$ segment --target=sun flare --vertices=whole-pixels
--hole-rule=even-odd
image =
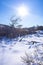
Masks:
[[[28,10],[26,6],[19,6],[17,9],[18,15],[22,17],[29,15],[28,14]]]

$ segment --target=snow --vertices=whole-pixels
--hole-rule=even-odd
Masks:
[[[35,65],[36,62],[36,65],[38,65],[37,61],[38,62],[38,59],[40,59],[41,61],[43,61],[43,36],[42,37],[40,35],[43,35],[43,34],[40,34],[38,38],[37,34],[27,35],[26,36],[18,37],[18,39],[12,39],[12,40],[9,40],[7,39],[6,41],[5,39],[0,40],[0,65],[25,65],[25,63],[22,62],[22,59],[20,58],[25,55],[25,52],[28,53],[28,55],[33,57],[35,61],[35,63],[31,65]],[[35,43],[33,44],[33,42]],[[21,39],[21,42],[20,39]],[[35,53],[35,52],[37,52]],[[36,53],[38,53],[36,54]],[[37,55],[38,54],[38,56]],[[41,58],[42,57],[42,58]]]

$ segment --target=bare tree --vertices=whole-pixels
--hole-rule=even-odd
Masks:
[[[18,25],[17,28],[21,28],[22,26],[23,25]]]
[[[13,15],[10,19],[11,23],[10,26],[15,27],[18,23],[18,22],[22,20],[18,17],[14,16]]]

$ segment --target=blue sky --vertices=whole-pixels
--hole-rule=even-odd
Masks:
[[[40,25],[43,25],[43,0],[0,0],[0,24],[4,24],[9,25],[10,21],[10,17],[14,15],[18,15],[16,14],[17,12],[15,9],[16,7],[22,5],[23,4],[27,6],[29,10],[29,15],[24,18],[21,22],[18,23],[24,26],[22,27],[28,27]]]

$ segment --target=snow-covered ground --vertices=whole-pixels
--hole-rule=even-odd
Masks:
[[[25,56],[25,52],[29,54],[28,55],[33,57],[34,61],[35,60],[36,65],[40,65],[36,62],[40,62],[41,63],[42,62],[42,65],[43,65],[43,64],[42,60],[43,62],[43,34],[40,34],[39,32],[36,34],[28,35],[20,37],[17,38],[19,39],[11,39],[13,40],[5,39],[5,38],[1,40],[0,41],[0,65],[25,65],[25,63],[23,63],[21,57],[24,56]],[[34,65],[35,65],[35,64],[31,64]]]

